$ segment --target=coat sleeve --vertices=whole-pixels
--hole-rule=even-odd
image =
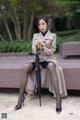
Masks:
[[[33,35],[32,44],[32,51],[35,55],[36,51],[36,46],[37,38],[37,34],[35,34]]]
[[[43,53],[48,56],[49,56],[53,55],[56,50],[56,34],[53,34],[53,39],[51,43],[50,47],[46,47],[46,44],[44,47]]]

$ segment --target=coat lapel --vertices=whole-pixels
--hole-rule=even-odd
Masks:
[[[52,39],[52,35],[50,31],[48,29],[48,31],[44,37],[41,32],[38,34],[38,37],[45,40],[49,39],[47,40]]]

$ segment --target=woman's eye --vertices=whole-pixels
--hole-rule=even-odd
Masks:
[[[43,26],[45,23],[42,23]]]
[[[40,25],[38,26],[45,25],[45,23],[40,23],[42,24],[38,24]]]

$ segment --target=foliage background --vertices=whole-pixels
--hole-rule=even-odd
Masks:
[[[55,32],[57,35],[57,53],[59,49],[59,44],[63,43],[61,42],[72,41],[79,41],[80,39],[80,0],[41,0],[4,0],[0,0],[0,52],[31,52],[31,42],[33,33],[36,31],[34,24],[34,23],[36,24],[35,20],[36,20],[38,16],[44,15],[51,19],[48,20],[54,19],[53,20],[52,24],[49,20],[50,28],[53,26],[52,32]]]

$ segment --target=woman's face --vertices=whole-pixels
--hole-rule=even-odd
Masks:
[[[47,24],[42,18],[40,21],[39,19],[39,23],[38,27],[41,33],[42,31],[43,33],[46,32],[47,28]]]

